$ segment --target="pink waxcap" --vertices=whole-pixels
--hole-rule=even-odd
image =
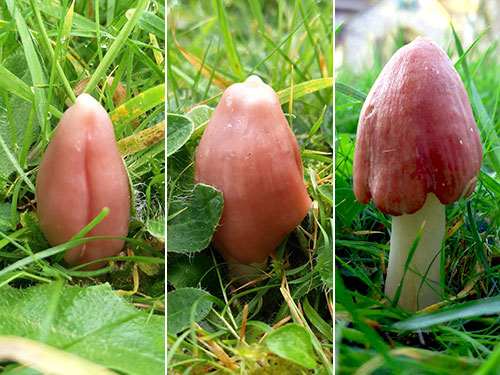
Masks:
[[[200,142],[196,155],[195,168],[195,182],[213,186],[223,192],[224,206],[222,216],[212,241],[214,246],[227,261],[236,261],[247,264],[263,262],[267,257],[304,218],[310,209],[312,202],[303,183],[303,172],[300,150],[296,139],[283,113],[278,96],[274,90],[257,76],[249,76],[244,83],[236,83],[227,88],[213,113]]]
[[[398,215],[417,212],[425,204],[427,193],[434,193],[442,204],[447,205],[471,194],[475,187],[482,160],[482,145],[467,93],[457,72],[444,50],[429,38],[417,37],[414,41],[398,50],[384,68],[371,89],[361,111],[358,125],[353,168],[354,192],[357,200],[366,205],[373,198],[374,205],[384,213]]]

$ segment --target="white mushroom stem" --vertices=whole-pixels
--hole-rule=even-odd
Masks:
[[[410,311],[417,311],[440,301],[441,288],[440,283],[440,267],[441,257],[440,253],[445,231],[445,206],[441,204],[435,195],[430,192],[423,207],[414,214],[404,214],[400,216],[393,216],[392,223],[392,232],[385,290],[386,295],[392,299],[394,298],[400,282],[404,281],[398,303],[401,308]],[[423,231],[405,275],[405,267],[412,246],[424,221],[425,221]]]

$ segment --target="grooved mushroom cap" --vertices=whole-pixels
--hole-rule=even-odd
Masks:
[[[303,183],[303,174],[300,152],[296,139],[285,118],[277,94],[257,76],[251,76],[243,83],[234,84],[227,88],[213,113],[200,142],[197,152],[195,166],[195,181],[216,187],[223,192],[224,204],[222,217],[213,238],[213,244],[226,260],[247,263],[262,262],[303,219],[311,206],[311,201]]]
[[[36,182],[37,211],[41,228],[49,243],[54,246],[67,242],[101,212],[104,207],[109,207],[109,214],[88,233],[86,237],[103,236],[127,236],[129,227],[130,195],[127,172],[117,147],[112,124],[107,112],[94,98],[87,94],[81,94],[73,105],[65,111],[41,160]],[[117,255],[124,244],[124,240],[111,238],[93,240],[73,247],[66,251],[64,258],[71,266],[77,265],[103,258]],[[88,270],[104,267],[105,262],[98,262],[84,267]]]
[[[443,205],[450,204],[463,196],[469,196],[474,189],[482,160],[482,145],[465,87],[445,51],[429,38],[417,37],[414,41],[398,50],[384,68],[371,89],[362,109],[358,125],[353,168],[354,192],[359,202],[367,204],[372,198],[375,206],[383,212],[394,215],[417,212],[423,205],[428,193],[434,193]]]

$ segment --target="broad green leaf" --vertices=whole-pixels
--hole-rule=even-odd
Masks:
[[[194,288],[184,288],[167,293],[167,332],[171,334],[175,334],[191,326],[192,322],[198,322],[205,318],[209,312],[212,306],[212,302],[202,297],[209,296],[209,292]]]
[[[164,218],[151,219],[147,221],[146,226],[146,230],[152,235],[157,238],[165,239],[165,218],[163,217]]]
[[[196,253],[191,256],[180,256],[177,258],[172,260],[168,259],[167,276],[167,281],[177,289],[188,287],[197,287],[200,281],[210,270],[213,265],[212,259],[209,257],[200,253]]]
[[[336,153],[336,167],[335,165],[336,172],[342,174],[346,178],[351,178],[353,170],[353,164],[355,145],[355,141],[354,137],[348,134],[341,134],[336,137],[335,149]]]
[[[5,335],[19,336],[36,340],[45,335],[45,343],[59,349],[69,352],[113,370],[132,375],[155,375],[164,373],[165,340],[164,327],[165,321],[164,317],[138,310],[121,297],[107,284],[90,287],[67,286],[57,290],[51,283],[24,289],[17,289],[7,286],[0,288],[0,334]],[[47,325],[47,312],[54,297],[57,302]],[[43,327],[51,327],[47,332]]]
[[[267,348],[273,353],[281,357],[292,361],[307,368],[313,369],[317,366],[312,344],[311,338],[307,330],[303,327],[295,323],[290,323],[279,328],[268,337],[265,341]]]
[[[318,186],[318,190],[321,196],[332,206],[333,206],[333,185],[329,184],[326,184]]]
[[[188,202],[171,202],[168,209],[167,226],[167,251],[181,253],[190,253],[200,251],[207,247],[209,243],[222,214],[223,204],[223,197],[221,192],[210,186],[202,184],[197,184],[194,188]]]
[[[185,144],[190,137],[193,132],[194,127],[193,122],[187,117],[180,115],[167,113],[167,157],[174,153]]]
[[[190,191],[194,185],[194,162],[192,158],[195,156],[184,146],[168,158],[167,169],[167,185],[169,197],[176,196],[184,196],[186,191]],[[170,202],[170,198],[168,202]]]
[[[355,219],[362,211],[366,206],[357,201],[354,194],[352,187],[347,184],[342,178],[343,177],[338,176],[335,181],[336,185],[335,194],[335,213],[336,217],[340,219],[342,227],[349,227]]]
[[[333,289],[333,271],[334,267],[333,262],[333,251],[332,247],[333,237],[333,232],[330,237],[327,230],[333,230],[334,223],[333,222],[333,218],[329,218],[329,223],[330,225],[328,229],[324,229],[320,224],[318,227],[321,232],[321,241],[317,251],[318,253],[316,269],[320,271],[319,272],[321,279],[329,288]]]
[[[203,132],[214,110],[214,109],[206,105],[202,105],[192,108],[186,115],[186,117],[190,118],[194,125],[194,131],[192,136],[200,136]]]
[[[334,269],[333,260],[333,251],[331,246],[324,246],[318,250],[318,267],[321,278],[324,283],[331,289],[334,287],[333,282],[333,267]]]
[[[9,230],[16,229],[12,227],[11,216],[11,203],[0,203],[0,230],[4,232],[11,231]],[[19,217],[16,210],[16,223],[18,222],[19,218]]]
[[[9,95],[8,99],[11,112],[12,125],[11,123],[3,90],[0,93],[0,135],[7,149],[0,147],[0,177],[6,177],[11,173],[15,171],[16,167],[7,153],[7,150],[18,161],[21,153],[21,149],[26,137],[28,137],[28,144],[33,143],[36,139],[40,128],[36,116],[34,116],[30,134],[28,134],[27,125],[30,119],[31,103],[16,96]],[[30,81],[30,74],[27,64],[26,59],[23,54],[17,53],[10,56],[4,63],[4,68],[19,78],[24,82]]]

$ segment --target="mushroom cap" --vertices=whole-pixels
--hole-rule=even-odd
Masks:
[[[195,182],[208,184],[215,187],[223,192],[224,204],[222,216],[213,238],[213,245],[224,258],[246,263],[262,262],[303,219],[307,213],[312,203],[303,182],[303,172],[300,152],[297,141],[284,116],[277,94],[257,76],[251,76],[243,83],[234,84],[227,88],[213,113],[200,142],[197,152],[195,164]]]
[[[446,205],[471,194],[474,189],[482,160],[482,147],[479,134],[466,90],[457,72],[444,50],[429,38],[417,37],[414,41],[398,50],[384,68],[371,89],[361,111],[358,125],[353,168],[354,192],[357,200],[366,205],[373,198],[374,205],[383,212],[394,215],[417,212],[423,205],[428,193],[434,193],[442,204]]]
[[[104,207],[109,207],[109,214],[88,233],[85,237],[104,236],[115,236],[126,237],[129,229],[130,197],[128,176],[117,146],[111,121],[105,109],[89,94],[81,94],[73,105],[65,111],[41,160],[36,182],[37,211],[41,228],[49,243],[54,246],[67,242],[101,212]],[[111,238],[93,240],[66,250],[64,258],[71,266],[77,265],[103,258],[117,255],[125,243],[122,239]],[[104,266],[106,262],[98,262],[84,267],[88,270],[96,269]]]

